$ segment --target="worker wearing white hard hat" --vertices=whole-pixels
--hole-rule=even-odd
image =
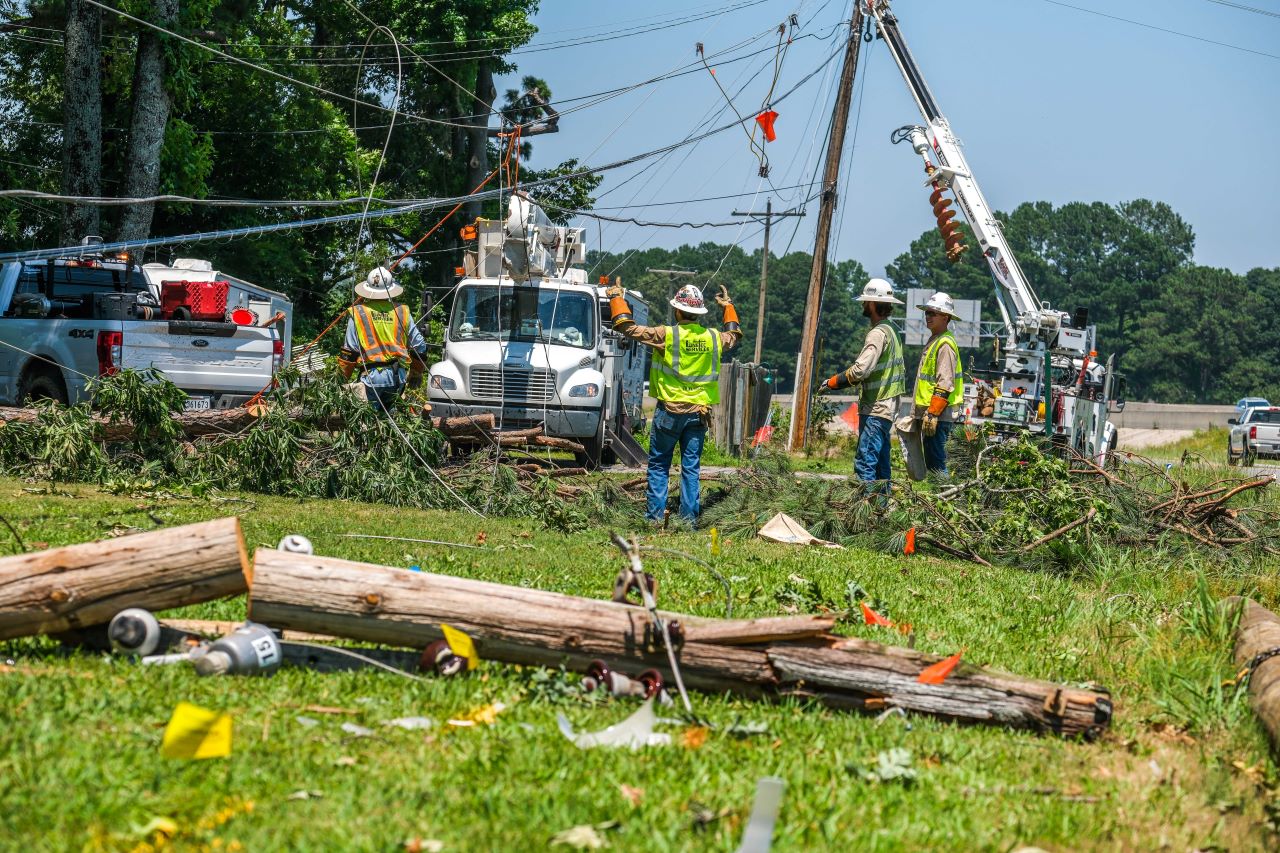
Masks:
[[[959,318],[952,297],[942,292],[935,292],[928,300],[917,307],[924,311],[925,323],[931,335],[922,354],[915,384],[913,418],[919,420],[925,466],[929,473],[946,475],[946,444],[954,424],[961,416],[964,390],[958,343],[949,329],[950,321]]]
[[[683,285],[669,303],[675,311],[674,323],[666,326],[641,326],[635,323],[620,282],[608,288],[614,330],[653,349],[649,387],[658,404],[652,423],[648,467],[647,517],[652,525],[666,520],[669,472],[677,443],[681,450],[680,517],[693,522],[701,512],[699,476],[701,456],[712,407],[718,402],[718,375],[722,354],[736,346],[741,338],[739,319],[726,288],[722,284],[715,301],[723,309],[723,331],[706,327],[700,319],[708,313],[701,289],[694,285]]]
[[[854,465],[856,476],[864,482],[887,481],[891,478],[891,427],[900,397],[905,391],[905,371],[901,341],[897,333],[887,321],[896,306],[904,303],[894,295],[892,284],[883,279],[871,278],[856,301],[863,303],[863,315],[872,322],[863,347],[853,365],[829,378],[819,386],[818,393],[826,393],[848,387],[857,387],[859,395],[859,440]]]
[[[426,343],[421,332],[413,322],[408,307],[393,301],[403,293],[403,288],[388,268],[378,266],[353,288],[357,301],[348,311],[346,334],[338,359],[338,369],[347,380],[359,370],[366,397],[381,413],[389,415],[396,401],[407,387],[418,388],[426,367]]]

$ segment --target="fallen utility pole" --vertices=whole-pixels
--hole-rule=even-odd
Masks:
[[[804,217],[804,210],[796,211],[791,210],[772,213],[772,199],[768,198],[765,213],[733,211],[732,215],[736,217],[748,217],[764,223],[764,234],[761,267],[761,274],[758,299],[758,317],[755,333],[755,342],[753,363],[759,365],[761,361],[765,326],[765,314],[771,222],[774,218],[793,217]]]
[[[241,594],[247,590],[248,560],[238,518],[227,518],[31,553],[0,559],[0,639],[76,630],[109,622],[118,612],[132,606],[157,611]]]
[[[860,46],[863,17],[862,4],[855,0],[827,149],[823,181],[823,193],[820,205],[813,258],[795,377],[788,447],[793,452],[804,450],[806,443],[814,355],[827,269],[827,257],[837,194],[840,167]]]
[[[597,658],[618,671],[658,669],[669,684],[673,681],[667,654],[649,611],[641,607],[526,588],[260,548],[255,555],[249,617],[273,628],[296,630],[419,649],[442,637],[441,622],[469,633],[483,658],[509,663],[571,668],[582,673]],[[790,616],[740,620],[710,619],[659,611],[659,617],[676,638],[672,643],[684,683],[696,689],[762,698],[780,695],[808,697],[834,707],[876,712],[893,707],[953,720],[1093,738],[1109,725],[1112,704],[1105,692],[1077,689],[960,664],[941,684],[922,684],[918,679],[925,668],[938,662],[939,657],[831,634],[834,617]]]
[[[1280,655],[1280,617],[1250,599],[1233,596],[1224,600],[1220,606],[1227,619],[1238,617],[1234,649],[1235,665],[1245,670],[1252,707],[1269,734],[1273,744],[1280,745]]]

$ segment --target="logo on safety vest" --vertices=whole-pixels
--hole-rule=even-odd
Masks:
[[[711,347],[710,341],[704,338],[685,338],[681,340],[681,348],[683,352],[695,354],[711,353]]]

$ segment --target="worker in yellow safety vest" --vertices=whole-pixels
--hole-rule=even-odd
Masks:
[[[685,284],[669,303],[675,310],[675,324],[666,326],[641,326],[635,323],[621,285],[616,283],[608,289],[614,330],[653,349],[649,393],[657,399],[650,439],[648,466],[647,517],[653,524],[664,520],[667,507],[669,471],[677,443],[681,449],[680,516],[692,522],[700,513],[700,461],[712,407],[718,402],[718,377],[722,352],[736,346],[741,337],[739,320],[726,288],[722,285],[715,301],[723,310],[724,331],[707,328],[699,320],[707,311],[700,288]]]
[[[420,387],[427,364],[425,360],[426,344],[421,332],[413,322],[408,307],[393,301],[403,293],[403,287],[396,282],[390,270],[379,266],[371,271],[365,280],[356,284],[354,290],[357,301],[348,311],[348,319],[344,343],[338,356],[338,369],[349,380],[358,369],[367,400],[383,414],[389,414],[406,387]]]
[[[958,343],[948,328],[952,319],[958,319],[953,298],[942,292],[935,292],[926,302],[917,306],[924,311],[925,322],[931,336],[925,346],[918,369],[914,394],[913,418],[919,420],[926,468],[930,473],[946,475],[946,444],[955,422],[963,417],[962,409],[964,389]]]
[[[856,476],[864,482],[887,481],[891,478],[891,429],[901,395],[905,392],[905,371],[902,346],[898,335],[888,321],[896,305],[905,304],[894,295],[892,285],[884,279],[874,278],[868,281],[857,301],[863,304],[863,314],[872,323],[860,354],[853,365],[823,382],[816,391],[821,394],[852,386],[859,390],[859,434],[854,466]]]

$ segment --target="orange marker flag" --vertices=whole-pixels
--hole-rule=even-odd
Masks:
[[[942,684],[961,661],[962,652],[953,655],[939,662],[925,668],[918,677],[918,682],[924,684]]]
[[[906,533],[904,547],[904,555],[911,555],[915,553],[916,535],[916,529],[913,525]]]
[[[856,404],[850,404],[841,414],[839,417],[852,431],[858,432],[860,428],[859,414]]]
[[[861,604],[865,624],[873,626],[894,627],[894,623],[886,618],[880,615],[870,608],[864,600]]]
[[[776,133],[774,127],[774,123],[779,114],[771,109],[760,113],[756,118],[764,133],[765,139],[770,142],[776,141]]]

